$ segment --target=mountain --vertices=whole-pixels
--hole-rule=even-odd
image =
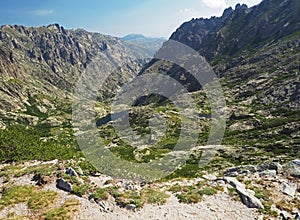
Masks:
[[[37,124],[47,122],[47,118],[56,118],[65,117],[70,118],[70,104],[74,97],[73,93],[75,84],[81,75],[95,58],[104,63],[111,63],[117,65],[124,63],[129,64],[120,67],[118,71],[111,75],[109,84],[102,89],[108,93],[128,79],[134,77],[140,69],[144,62],[140,58],[148,56],[141,52],[131,50],[129,46],[118,38],[104,35],[97,33],[91,33],[81,29],[73,30],[67,30],[57,24],[53,24],[46,27],[31,27],[3,25],[0,29],[0,119],[2,127],[11,122],[18,121],[28,122],[31,124]]]
[[[138,47],[135,49],[140,50],[141,50],[149,56],[149,58],[152,58],[156,52],[160,49],[162,45],[166,40],[166,39],[161,37],[159,38],[145,37],[144,35],[140,34],[130,34],[120,38],[124,41],[133,46],[134,46]]]
[[[235,152],[228,153],[226,149],[219,156],[237,164],[244,163],[255,163],[269,159],[280,161],[299,157],[299,151],[300,135],[299,131],[300,125],[299,109],[300,105],[300,68],[300,34],[299,30],[300,24],[300,2],[296,0],[264,0],[259,5],[249,8],[245,5],[238,4],[234,9],[230,8],[226,9],[221,17],[212,17],[208,19],[201,18],[192,20],[181,25],[172,35],[170,40],[182,43],[194,49],[207,60],[220,80],[225,96],[228,116],[227,127],[222,144],[226,146],[234,146]],[[206,98],[196,80],[185,70],[174,64],[157,59],[152,59],[139,74],[146,74],[153,71],[169,75],[183,84],[196,98],[195,102],[205,103]],[[167,51],[169,42],[166,42],[157,54],[162,54]]]
[[[219,219],[280,219],[299,219],[300,194],[300,84],[300,0],[264,0],[258,5],[250,8],[239,4],[234,8],[227,8],[221,17],[193,19],[181,25],[155,54],[155,59],[149,60],[145,37],[140,35],[132,35],[122,39],[82,30],[67,30],[56,23],[45,27],[1,26],[0,32],[0,219],[122,219],[130,216],[137,219],[173,219],[177,217],[189,219],[210,219],[217,215]],[[109,105],[122,87],[129,100],[136,98],[128,110]],[[218,117],[213,117],[216,104],[226,117],[227,125],[224,135],[218,136],[218,131],[224,128]],[[220,81],[226,102],[219,106],[220,95],[214,87],[207,88],[208,81]],[[85,82],[83,93],[96,99],[81,102],[77,86],[77,80]],[[106,73],[110,74],[98,96],[95,88]],[[137,75],[144,79],[143,84],[123,85]],[[179,94],[180,99],[168,100],[164,95]],[[159,58],[167,56],[183,66]],[[82,127],[76,125],[73,115],[79,115],[79,123]],[[210,135],[219,142],[211,145]],[[217,77],[206,77],[213,70]],[[137,97],[136,88],[142,93],[142,97]],[[104,75],[98,72],[99,68],[105,71]],[[175,80],[186,88],[178,87]],[[93,72],[93,77],[89,78],[87,73]],[[88,104],[88,108],[76,108]],[[152,73],[160,73],[161,78]],[[86,114],[94,118],[85,118]]]

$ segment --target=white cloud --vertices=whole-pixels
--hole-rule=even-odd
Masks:
[[[33,15],[42,16],[54,14],[52,13],[55,11],[51,10],[34,10],[36,11],[32,11],[32,13]]]
[[[202,0],[202,2],[206,5],[211,8],[226,8],[227,6],[226,2],[224,1],[226,0]]]
[[[183,8],[185,9],[181,9],[180,8],[179,13],[186,15],[192,15],[199,14],[199,11],[196,10],[191,8]]]
[[[178,12],[183,13],[189,13],[193,11],[193,9],[187,8],[183,9],[179,9],[181,10]]]

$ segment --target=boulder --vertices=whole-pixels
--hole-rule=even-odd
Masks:
[[[131,183],[124,183],[123,186],[124,189],[127,190],[131,191],[134,190],[134,185]]]
[[[128,204],[125,206],[125,210],[126,209],[130,211],[134,211],[134,213],[136,209],[136,205],[132,204]]]
[[[248,192],[247,191],[245,188],[237,187],[237,191],[240,195],[243,202],[248,208],[251,208],[264,209],[264,207],[259,199],[257,198],[253,195]]]
[[[67,192],[71,192],[73,191],[72,186],[72,185],[63,179],[58,179],[57,182],[56,187],[59,189],[63,190]]]
[[[215,175],[211,174],[206,174],[208,175],[204,175],[203,178],[210,181],[214,181],[218,179],[217,178]]]
[[[66,169],[66,174],[70,174],[68,175],[72,176],[78,177],[78,175],[74,169],[70,167]]]
[[[283,183],[283,187],[282,192],[285,194],[293,197],[295,195],[297,188],[297,184],[293,183]]]
[[[224,177],[224,181],[225,181],[232,186],[236,188],[237,191],[241,197],[243,203],[249,208],[265,209],[264,208],[264,207],[258,198],[255,197],[252,193],[248,192],[244,185],[235,178],[233,177]]]
[[[46,184],[50,182],[51,181],[50,177],[44,176],[43,176],[40,174],[35,174],[32,179],[32,181],[35,181],[36,183],[36,185],[41,186]]]
[[[266,162],[266,163],[258,167],[258,170],[260,171],[275,170],[278,174],[282,169],[282,165],[278,164],[280,163],[274,162]]]
[[[80,169],[82,168],[78,166],[76,169],[78,174],[82,176],[83,174],[84,176],[84,173],[82,169]]]
[[[245,165],[247,166],[243,166],[233,167],[228,169],[223,173],[227,176],[235,177],[241,174],[246,175],[251,174],[249,173],[253,173],[257,171],[257,167],[255,166],[249,165]]]
[[[292,176],[299,178],[300,178],[300,160],[294,160],[292,161],[287,164],[286,165],[285,170],[286,168],[286,172]]]
[[[281,216],[282,220],[290,220],[291,218],[291,216],[285,211],[281,211],[280,214],[280,218]]]
[[[275,177],[277,174],[276,170],[265,170],[267,171],[263,171],[261,174],[265,176]]]

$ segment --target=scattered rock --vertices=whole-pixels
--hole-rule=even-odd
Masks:
[[[95,202],[100,206],[101,210],[102,211],[108,213],[108,212],[112,212],[112,210],[108,207],[107,206],[103,201],[98,201],[100,202]]]
[[[66,169],[66,174],[68,174],[72,176],[78,177],[78,175],[74,169],[70,167]]]
[[[237,191],[240,195],[243,202],[247,207],[252,208],[264,209],[264,207],[258,198],[257,198],[251,193],[247,191],[244,185],[235,178],[233,177],[224,177],[224,180],[229,184],[236,188]]]
[[[57,165],[58,163],[58,159],[54,159],[54,160],[41,163],[43,165],[48,164]]]
[[[256,166],[248,165],[246,166],[240,166],[227,169],[224,173],[224,175],[232,177],[235,177],[241,174],[248,175],[248,174],[256,172],[257,170]]]
[[[214,181],[218,179],[217,178],[215,175],[211,174],[206,174],[208,175],[204,175],[203,178],[210,181]]]
[[[277,175],[277,174],[276,170],[268,170],[264,171],[260,174],[267,176],[273,177]]]
[[[4,122],[0,121],[0,129],[2,130],[6,129],[6,124]]]
[[[286,172],[292,176],[299,178],[300,178],[300,160],[294,160],[290,162],[286,165]]]
[[[281,216],[282,220],[291,220],[291,218],[287,212],[285,211],[281,211],[280,214],[280,218]]]
[[[123,187],[125,190],[130,190],[130,191],[134,190],[134,185],[131,183],[125,183],[124,182]]]
[[[130,211],[134,211],[135,213],[136,209],[136,205],[132,204],[128,204],[125,206],[125,210],[126,209]]]
[[[260,201],[259,199],[247,192],[248,191],[244,188],[238,187],[236,188],[241,197],[244,204],[249,208],[253,208],[264,209],[264,207]]]
[[[224,181],[231,185],[232,186],[236,188],[238,187],[243,188],[244,188],[244,185],[235,178],[233,177],[224,177]]]
[[[285,194],[293,197],[295,195],[297,188],[297,184],[293,183],[283,183],[283,188],[282,192]]]
[[[257,217],[257,220],[264,220],[264,216],[262,215],[261,215]]]
[[[35,181],[36,183],[36,185],[41,186],[46,184],[50,182],[50,177],[43,176],[40,174],[35,174],[32,179],[32,181]]]
[[[295,215],[295,220],[300,220],[300,214],[297,212],[292,213]]]
[[[56,187],[59,189],[63,190],[67,192],[71,192],[73,191],[72,186],[72,185],[63,179],[58,179],[57,182]]]
[[[274,162],[268,162],[258,167],[258,170],[262,172],[263,171],[271,170],[275,170],[278,174],[282,169],[282,165],[278,164],[280,163]]]
[[[84,176],[83,169],[82,171],[81,167],[78,166],[77,169],[77,173],[82,176],[83,174]]]

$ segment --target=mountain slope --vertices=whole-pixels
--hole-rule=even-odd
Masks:
[[[0,114],[3,120],[10,119],[14,121],[19,119],[36,123],[42,118],[70,113],[70,103],[73,97],[72,93],[75,85],[79,77],[85,70],[88,65],[96,58],[102,62],[110,62],[116,66],[123,63],[127,63],[128,65],[123,66],[115,73],[110,78],[110,83],[102,90],[108,90],[112,91],[126,80],[131,78],[136,75],[144,62],[138,59],[146,56],[141,52],[131,50],[128,45],[117,38],[95,33],[90,33],[84,30],[79,29],[75,30],[66,30],[57,24],[53,24],[46,27],[36,27],[11,26],[5,25],[0,28]]]
[[[174,32],[170,39],[188,45],[205,57],[219,77],[227,100],[228,115],[227,130],[223,141],[223,145],[236,147],[236,153],[226,153],[226,151],[219,155],[224,162],[228,160],[236,164],[245,163],[256,163],[270,157],[276,160],[286,160],[290,157],[295,158],[299,157],[300,129],[299,117],[300,97],[299,85],[300,79],[300,34],[299,30],[300,24],[300,4],[298,0],[279,1],[275,0],[264,0],[259,5],[249,8],[245,5],[237,5],[235,9],[230,8],[225,10],[222,17],[213,17],[209,19],[194,19],[185,23]],[[206,99],[201,90],[201,86],[183,69],[175,65],[159,60],[153,60],[145,66],[140,74],[146,74],[150,72],[160,72],[171,76],[181,82],[194,94],[196,103]],[[161,48],[162,53],[167,45]]]

